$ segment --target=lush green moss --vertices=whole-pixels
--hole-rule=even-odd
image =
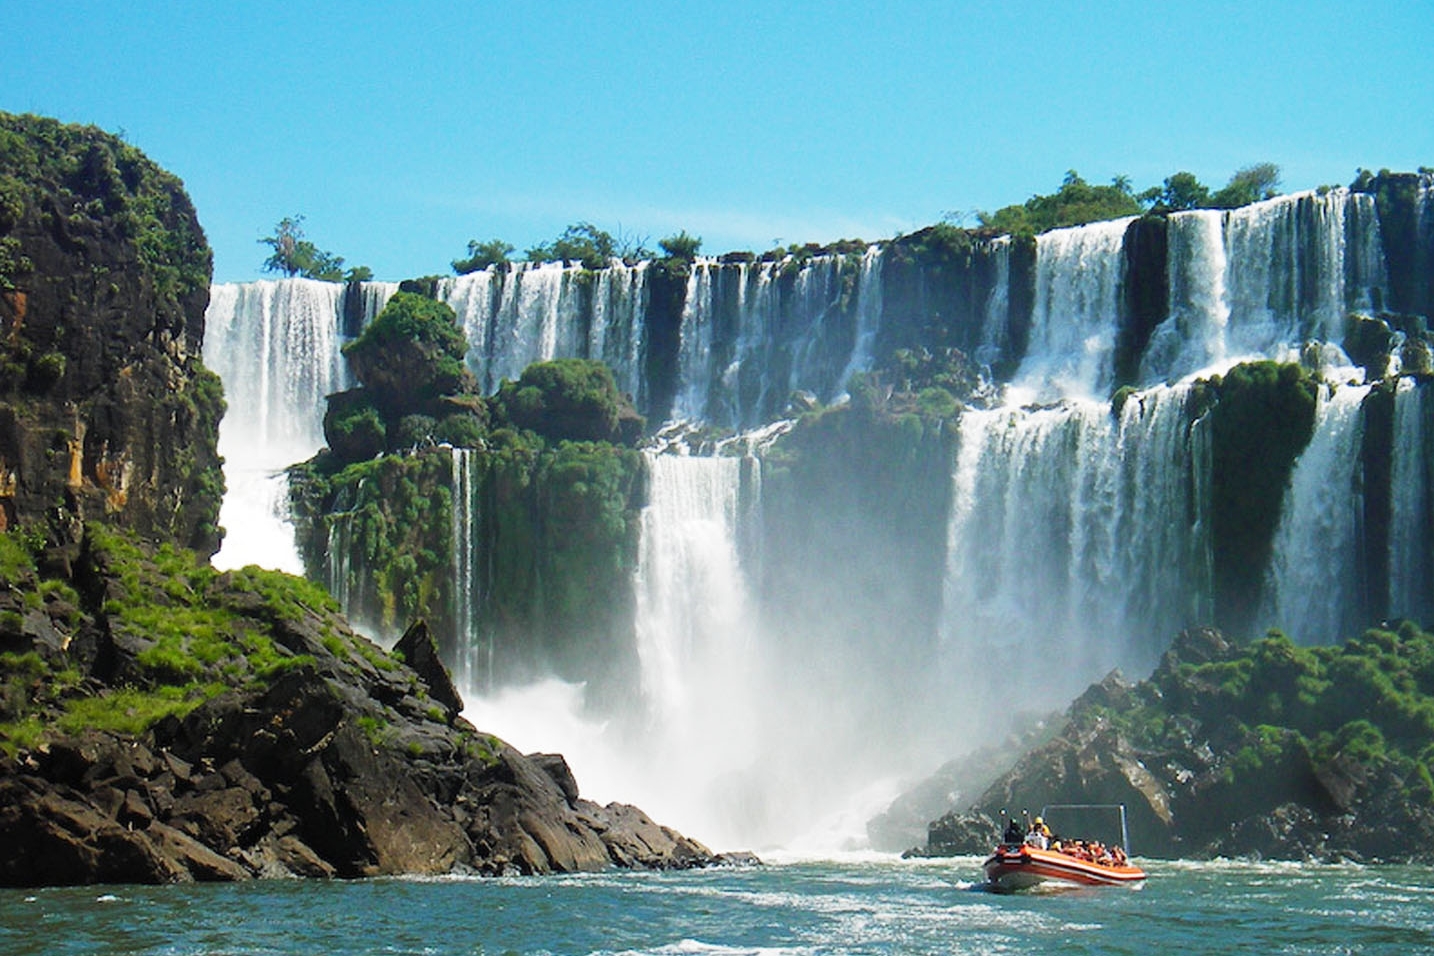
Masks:
[[[618,390],[610,369],[601,362],[584,359],[559,359],[530,365],[516,382],[504,382],[494,400],[495,412],[501,419],[519,428],[533,431],[552,441],[617,441],[622,437],[621,420],[637,417]]]
[[[76,210],[79,214],[111,222],[122,235],[134,243],[141,263],[151,271],[160,294],[177,300],[204,291],[209,283],[213,257],[191,210],[180,181],[151,162],[139,149],[94,127],[64,124],[49,118],[0,112],[0,168],[6,172],[0,180],[0,233],[7,232],[27,215],[53,209]],[[0,247],[0,288],[10,288],[14,279],[31,267],[12,247],[8,256]]]
[[[1430,778],[1434,753],[1434,635],[1406,621],[1395,630],[1374,628],[1340,646],[1300,647],[1276,631],[1246,645],[1232,647],[1214,659],[1180,660],[1178,646],[1147,683],[1137,686],[1130,706],[1119,709],[1089,706],[1074,716],[1086,724],[1099,719],[1114,724],[1140,750],[1178,752],[1187,747],[1193,726],[1230,754],[1221,771],[1231,793],[1265,787],[1275,802],[1290,796],[1279,792],[1279,778],[1301,778],[1336,761],[1390,770],[1404,782],[1407,798],[1427,806],[1434,802]]]
[[[1211,478],[1215,600],[1217,623],[1234,633],[1246,631],[1256,609],[1264,569],[1268,564],[1281,501],[1296,459],[1312,436],[1318,385],[1301,366],[1264,361],[1237,366],[1209,383],[1216,401],[1210,413],[1212,444]],[[1329,638],[1325,635],[1307,635],[1306,639]]]
[[[457,325],[454,311],[444,303],[406,292],[399,292],[392,297],[380,314],[355,341],[345,346],[343,350],[363,387],[376,391],[375,402],[402,411],[421,401],[463,390],[467,377],[464,359],[467,349],[466,336]]]

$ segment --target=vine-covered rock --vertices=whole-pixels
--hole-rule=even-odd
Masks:
[[[1298,647],[1276,632],[1244,646],[1232,643],[1216,630],[1194,629],[1181,633],[1149,680],[1131,686],[1115,674],[1089,689],[1070,709],[1060,735],[1024,755],[968,809],[954,812],[932,824],[933,851],[974,853],[986,851],[976,821],[997,819],[1002,809],[1061,804],[1117,803],[1126,805],[1134,849],[1147,856],[1260,856],[1286,859],[1434,861],[1434,665],[1434,636],[1407,622],[1394,630],[1373,629],[1341,646]],[[994,827],[985,834],[986,845],[997,837]]]
[[[636,808],[583,801],[562,757],[524,755],[459,718],[450,681],[415,630],[403,646],[428,677],[351,631],[327,593],[299,579],[253,568],[222,573],[169,545],[152,552],[127,537],[91,525],[66,571],[52,561],[42,570],[29,542],[7,533],[0,540],[0,885],[23,886],[103,882],[163,882],[283,876],[348,877],[404,873],[544,873],[609,867],[690,867],[718,861],[701,845],[653,822]]]
[[[0,112],[0,529],[45,519],[70,528],[77,519],[102,518],[157,539],[171,539],[210,554],[219,546],[217,519],[223,489],[216,435],[223,404],[218,379],[203,368],[199,358],[212,257],[182,184],[134,147],[100,130]]]

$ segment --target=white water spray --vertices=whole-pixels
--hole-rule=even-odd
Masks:
[[[1271,564],[1266,576],[1262,620],[1280,628],[1299,643],[1333,643],[1351,635],[1358,626],[1361,608],[1358,531],[1362,520],[1363,503],[1360,450],[1363,428],[1361,405],[1370,387],[1346,385],[1333,389],[1322,385],[1317,401],[1313,436],[1296,464],[1282,503],[1281,518],[1274,537]]]
[[[344,285],[303,279],[213,285],[206,317],[204,363],[221,377],[228,409],[221,423],[219,442],[228,488],[219,519],[227,535],[213,562],[220,568],[233,568],[252,563],[293,573],[303,573],[288,520],[287,485],[282,469],[309,458],[324,445],[322,426],[326,395],[349,387],[348,369],[340,352]],[[371,319],[397,288],[385,283],[366,283],[364,293],[365,320]]]

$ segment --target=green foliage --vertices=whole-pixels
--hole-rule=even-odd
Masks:
[[[618,390],[610,369],[601,362],[585,359],[560,359],[534,364],[525,369],[518,382],[503,382],[493,402],[496,414],[516,427],[531,430],[552,441],[615,441],[620,435],[620,422],[624,415],[636,416]]]
[[[526,257],[529,261],[536,262],[564,260],[580,262],[587,269],[603,269],[618,252],[617,242],[612,235],[586,222],[580,222],[567,227],[561,235],[550,243],[537,245],[527,250]]]
[[[1267,566],[1281,500],[1295,461],[1312,436],[1318,384],[1298,365],[1263,361],[1236,366],[1222,378],[1211,379],[1209,385],[1217,400],[1210,414],[1212,442],[1212,522],[1217,620],[1233,632],[1246,631],[1249,616],[1254,612],[1263,569]]]
[[[180,179],[154,165],[140,150],[95,127],[65,124],[49,118],[0,112],[0,269],[0,289],[10,288],[34,267],[12,233],[24,219],[43,229],[49,210],[70,210],[133,244],[140,264],[152,276],[159,295],[174,302],[202,292],[209,286],[213,258]]]
[[[1116,177],[1109,186],[1092,186],[1072,170],[1067,173],[1060,189],[1054,194],[1033,196],[1021,205],[1007,206],[993,213],[980,212],[978,218],[982,227],[1015,235],[1039,233],[1056,228],[1141,214],[1142,209],[1125,177]]]
[[[1205,207],[1210,202],[1210,190],[1191,173],[1182,170],[1165,179],[1162,187],[1154,187],[1140,194],[1136,199],[1152,204],[1151,212],[1166,213]]]
[[[496,238],[483,242],[471,239],[468,243],[468,257],[452,261],[451,266],[455,273],[461,275],[472,273],[493,266],[507,265],[510,256],[514,251],[514,246]]]
[[[443,303],[411,293],[399,292],[393,296],[380,314],[357,339],[343,348],[361,384],[377,393],[377,401],[404,408],[424,399],[461,391],[469,380],[463,360],[467,350],[467,338],[457,324],[453,310]]]
[[[0,582],[12,585],[18,584],[21,580],[34,574],[36,570],[35,549],[35,541],[22,532],[12,531],[0,533]]]
[[[1226,186],[1209,198],[1208,206],[1214,208],[1235,208],[1255,202],[1276,197],[1280,181],[1280,167],[1274,163],[1264,162],[1240,168],[1234,173]]]
[[[689,234],[684,230],[676,234],[660,240],[659,244],[666,256],[690,262],[695,259],[702,244],[701,238]]]
[[[318,249],[314,243],[305,238],[302,215],[283,218],[275,227],[274,235],[261,238],[258,243],[269,246],[274,251],[263,263],[263,271],[281,273],[289,277],[297,276],[328,281],[344,281],[343,257]]]

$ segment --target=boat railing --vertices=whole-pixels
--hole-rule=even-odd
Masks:
[[[1117,810],[1119,815],[1122,846],[1127,858],[1131,855],[1129,839],[1125,804],[1049,804],[1044,806],[1041,811],[1041,817],[1048,817],[1051,810]]]

